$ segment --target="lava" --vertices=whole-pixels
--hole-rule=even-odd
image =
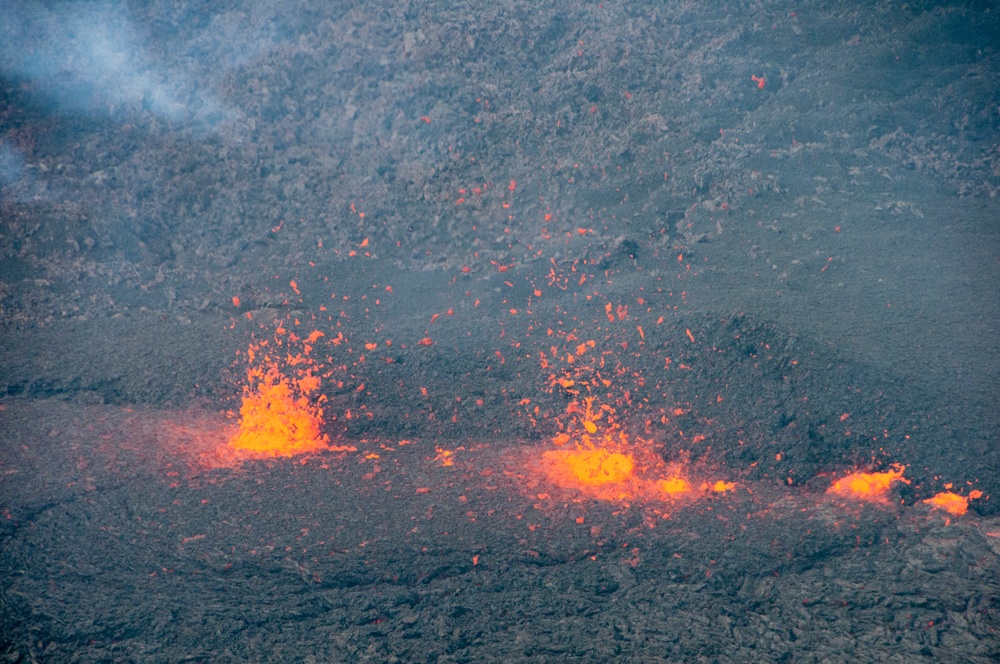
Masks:
[[[549,476],[558,486],[575,486],[598,487],[613,483],[620,483],[630,480],[633,476],[634,461],[630,455],[598,449],[588,450],[566,450],[559,449],[543,452],[543,460],[549,464]]]
[[[304,341],[303,350],[295,355],[289,354],[283,359],[268,352],[266,342],[250,347],[248,357],[252,365],[247,372],[248,383],[245,387],[240,413],[239,430],[229,443],[229,447],[251,457],[289,457],[328,449],[329,437],[320,430],[323,424],[323,410],[320,405],[326,398],[319,392],[322,382],[317,367],[309,356],[312,346],[324,333],[315,331]],[[283,329],[279,328],[275,346],[280,348]],[[300,341],[296,335],[289,335],[288,342],[293,343]]]
[[[838,480],[828,489],[826,493],[871,502],[887,502],[888,491],[893,483],[899,481],[909,484],[909,480],[902,477],[906,466],[894,463],[890,471],[869,473],[852,473]]]
[[[970,499],[978,499],[984,494],[978,490],[974,490],[966,497],[950,491],[940,492],[931,498],[923,500],[922,502],[936,508],[944,510],[953,516],[962,516],[967,512]]]
[[[544,431],[545,445],[531,449],[527,463],[533,476],[511,471],[533,492],[542,484],[573,494],[573,502],[588,500],[648,504],[660,515],[660,508],[703,499],[730,497],[738,488],[753,495],[753,485],[705,478],[712,473],[711,418],[695,416],[700,407],[691,403],[659,400],[670,395],[670,381],[686,380],[676,372],[692,370],[681,348],[705,342],[704,337],[681,325],[654,349],[652,334],[664,321],[641,296],[634,300],[646,313],[625,302],[611,302],[595,291],[584,296],[594,302],[595,317],[589,322],[575,316],[556,319],[549,328],[531,324],[527,330],[543,329],[547,339],[522,359],[536,361],[543,376],[539,390],[554,398],[521,397],[517,402],[530,423]],[[359,339],[356,355],[340,328],[350,322],[346,304],[337,319],[320,306],[331,326],[301,337],[283,327],[302,324],[293,315],[275,322],[274,337],[250,345],[238,429],[218,451],[219,463],[254,458],[290,457],[305,454],[359,452],[354,445],[332,446],[324,430],[327,400],[322,388],[367,395],[365,357],[374,357],[379,348],[396,348],[378,325],[378,338]],[[845,499],[887,504],[895,482],[910,484],[900,463],[883,472],[853,472],[836,479],[825,493]],[[965,497],[947,490],[922,502],[956,516],[966,513],[970,501],[982,495],[974,490]],[[583,286],[588,277],[575,262],[566,274],[553,259],[547,286],[563,291]],[[535,283],[526,307],[511,299],[501,302],[511,316],[532,316],[546,285]],[[443,468],[454,467],[460,446],[449,450],[437,443],[425,460]],[[662,352],[660,373],[631,367],[630,356]],[[332,421],[375,416],[364,402],[328,417]],[[327,369],[309,354],[319,342],[339,347],[337,360],[326,357]],[[439,346],[438,336],[426,328],[407,341],[412,348]],[[358,454],[359,462],[375,461],[394,451],[394,446],[380,445],[380,451],[368,450]],[[443,313],[432,313],[428,325],[441,326]],[[289,283],[296,296],[302,293],[298,280]],[[495,263],[498,272],[507,272],[515,266]],[[501,366],[511,357],[496,349]],[[515,339],[509,343],[520,354],[522,340]],[[380,358],[390,365],[398,360],[394,354]],[[420,394],[427,399],[430,390],[420,385]],[[323,325],[317,315],[309,325]],[[502,283],[513,289],[514,277]],[[725,397],[720,393],[713,396],[718,404]],[[363,303],[366,320],[371,305]],[[449,339],[442,331],[440,344]],[[396,344],[404,352],[408,343]]]
[[[329,438],[319,430],[322,424],[322,409],[310,403],[308,395],[301,386],[280,374],[275,367],[271,367],[254,378],[254,383],[244,396],[240,411],[239,431],[229,443],[232,448],[266,456],[290,456],[319,450],[327,447]]]

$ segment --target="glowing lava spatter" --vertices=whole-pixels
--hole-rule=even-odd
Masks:
[[[589,379],[580,374],[586,374],[585,369],[572,380],[566,376],[552,378],[552,387],[565,389],[569,394],[578,398],[570,402],[563,416],[558,419],[560,431],[551,441],[558,448],[543,452],[541,466],[548,480],[561,488],[576,490],[591,498],[626,502],[636,500],[657,501],[694,495],[697,491],[686,477],[687,469],[681,464],[667,464],[654,450],[651,442],[637,435],[630,436],[618,421],[617,411],[607,404],[597,405],[597,396],[581,396],[595,386],[610,388],[610,381],[603,380],[597,372]],[[710,485],[703,483],[703,490]]]
[[[625,377],[625,372],[618,367],[614,351],[599,348],[595,341],[579,341],[573,333],[563,334],[565,346],[561,349],[555,345],[540,354],[541,369],[549,371],[548,389],[553,392],[561,392],[571,399],[564,412],[553,419],[559,432],[550,439],[555,448],[542,452],[540,467],[548,481],[561,488],[577,491],[592,499],[626,502],[637,500],[659,502],[713,493],[722,494],[735,488],[734,484],[722,482],[691,482],[687,463],[667,463],[653,442],[635,433],[627,432],[620,422],[617,407],[631,413],[635,410],[629,389],[617,390],[617,379]],[[642,377],[633,373],[628,377],[641,383]],[[540,410],[536,406],[532,415],[538,416]],[[606,308],[609,317],[614,320],[610,308]],[[624,318],[624,310],[618,316]]]
[[[905,467],[899,464],[894,464],[889,471],[869,473],[853,473],[838,480],[828,489],[826,493],[871,502],[887,502],[888,491],[893,483],[899,481],[909,484],[909,480],[902,477]]]
[[[735,484],[719,481],[714,483],[702,482],[699,487],[688,479],[689,470],[681,463],[668,464],[651,452],[649,442],[637,437],[631,441],[623,432],[619,431],[605,439],[614,443],[611,448],[601,446],[600,441],[595,445],[592,441],[575,440],[572,444],[542,452],[540,466],[547,480],[560,488],[573,490],[593,499],[621,502],[641,501],[655,502],[715,493],[723,493],[735,489]]]
[[[978,490],[973,490],[965,497],[951,491],[940,492],[931,498],[922,501],[923,503],[928,504],[935,508],[944,510],[953,516],[962,516],[967,512],[970,499],[977,499],[983,497],[983,492]]]
[[[535,352],[517,357],[530,361],[536,357],[545,378],[541,389],[555,398],[535,400],[525,397],[516,402],[533,426],[544,427],[546,442],[543,448],[519,449],[504,474],[518,479],[541,502],[535,508],[611,500],[628,510],[636,502],[645,513],[668,518],[675,508],[714,496],[755,493],[753,481],[738,484],[706,477],[715,474],[711,442],[714,420],[709,409],[674,399],[669,382],[686,379],[678,371],[693,371],[686,348],[701,341],[704,336],[678,325],[672,334],[664,325],[657,338],[649,333],[666,320],[651,309],[630,315],[628,302],[612,303],[595,291],[584,294],[600,315],[587,322],[556,307],[557,317],[546,330],[548,341]],[[275,336],[249,346],[238,432],[231,435],[231,426],[214,437],[192,430],[180,434],[212,445],[212,451],[199,454],[204,467],[236,467],[246,458],[290,457],[314,452],[357,453],[357,462],[373,469],[360,478],[368,482],[386,469],[378,463],[412,440],[388,443],[378,438],[333,446],[323,430],[326,399],[321,390],[344,392],[345,380],[359,399],[379,393],[365,389],[365,376],[373,376],[365,362],[368,356],[395,365],[396,353],[381,324],[376,327],[377,338],[361,339],[354,355],[344,332],[349,321],[346,303],[337,317],[327,314],[329,337],[317,330],[303,337],[283,328],[301,325],[293,315],[259,326]],[[900,464],[885,472],[858,472],[839,478],[826,494],[886,504],[894,482],[909,483]],[[966,513],[969,501],[983,496],[976,490],[964,497],[948,490],[922,502],[956,516]],[[554,259],[548,286],[564,292],[595,277],[578,272],[576,263],[560,276]],[[456,469],[456,452],[467,450],[463,445],[449,449],[436,443],[435,456],[427,455],[425,461],[443,469]],[[348,422],[357,417],[375,418],[364,400],[328,418]],[[327,369],[309,354],[321,339],[325,346],[344,346],[338,360],[326,356]],[[431,348],[439,343],[428,328],[397,346]],[[542,284],[534,284],[533,297],[524,310],[511,301],[510,316],[532,315],[531,306],[543,297]],[[659,369],[634,368],[640,354],[653,353]],[[455,315],[450,309],[430,315],[431,324]],[[521,354],[524,340],[507,336],[511,346]],[[390,285],[372,285],[377,292],[393,293]],[[498,272],[507,272],[514,264],[494,264]],[[541,484],[566,491],[537,491]],[[488,478],[494,470],[486,466],[479,475]],[[324,325],[315,314],[307,325]],[[502,365],[506,362],[500,348],[494,352]],[[289,282],[295,294],[300,295],[298,281]],[[431,493],[430,486],[417,488],[417,494]],[[420,393],[427,399],[429,390],[421,384]],[[473,400],[479,408],[485,402],[481,396]],[[647,304],[641,296],[634,301],[644,308]],[[350,296],[330,297],[347,303]],[[714,402],[723,403],[724,395],[720,392]],[[461,466],[473,458],[463,454]],[[467,311],[480,307],[478,298]],[[367,317],[369,303],[361,304]],[[450,421],[457,423],[457,408]],[[457,403],[468,395],[455,395]],[[321,458],[319,467],[330,468]]]
[[[316,331],[303,341],[293,334],[287,336],[287,343],[303,342],[303,350],[293,355],[286,351],[284,358],[270,352],[266,341],[250,347],[247,354],[250,362],[240,413],[239,430],[229,443],[230,448],[255,456],[266,457],[287,457],[324,450],[328,447],[329,437],[321,432],[324,396],[318,393],[322,380],[318,373],[319,367],[314,364],[309,356],[312,346],[324,333]],[[276,350],[282,350],[284,330],[279,328],[275,344]]]

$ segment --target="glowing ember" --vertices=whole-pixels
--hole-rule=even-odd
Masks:
[[[967,512],[969,499],[975,499],[982,496],[982,492],[974,489],[967,498],[960,495],[949,491],[939,493],[929,499],[924,500],[923,502],[939,509],[943,509],[953,516],[962,516]]]
[[[552,441],[558,445],[563,445],[572,441],[575,447],[579,449],[603,448],[620,452],[625,452],[634,446],[618,423],[615,410],[607,405],[595,406],[595,397],[587,397],[581,400],[575,400],[569,403],[564,418],[559,418],[559,424],[565,430]]]
[[[591,450],[550,450],[543,454],[548,476],[556,485],[564,487],[574,487],[583,486],[596,487],[612,483],[623,483],[632,477],[634,462],[631,456],[619,453],[612,453],[602,449]]]
[[[890,471],[875,473],[854,473],[842,478],[834,483],[826,493],[873,502],[886,502],[887,494],[892,484],[897,481],[910,482],[902,477],[905,467],[895,463]]]
[[[310,396],[319,390],[321,379],[314,373],[315,369],[308,357],[310,347],[307,343],[305,353],[288,357],[286,361],[290,369],[294,368],[295,378],[288,377],[281,371],[277,360],[266,354],[261,357],[258,364],[248,369],[248,384],[245,388],[240,413],[239,431],[229,443],[230,447],[253,456],[272,457],[286,457],[328,449],[328,436],[321,433],[324,412],[316,403],[324,400],[322,395],[315,399]],[[250,348],[247,355],[252,363],[258,362],[257,353],[263,345]],[[307,341],[315,341],[314,335],[322,333],[314,333]]]
[[[657,481],[657,488],[663,493],[672,495],[685,493],[691,490],[691,486],[685,479],[677,477],[664,479]]]
[[[633,476],[635,462],[631,455],[599,449],[559,449],[544,452],[542,456],[542,470],[547,480],[559,488],[576,490],[593,499],[612,501],[631,501],[636,497],[638,481]]]
[[[310,404],[308,397],[272,366],[244,396],[240,412],[241,419],[239,433],[229,442],[232,447],[267,456],[290,456],[319,450],[327,447],[328,437],[320,432],[323,410]]]
[[[565,352],[553,347],[550,355],[543,354],[542,368],[549,368],[556,362],[564,362],[567,368],[561,372],[552,372],[549,377],[550,390],[563,392],[572,398],[563,414],[554,418],[560,430],[552,439],[553,444],[564,449],[550,450],[543,454],[543,469],[548,481],[562,488],[575,489],[595,499],[629,502],[639,500],[659,502],[694,495],[695,489],[689,481],[683,464],[667,465],[651,441],[626,432],[619,420],[618,412],[607,401],[630,410],[632,402],[627,390],[619,395],[611,380],[603,377],[605,354],[597,354],[594,340],[569,346]],[[574,335],[566,335],[567,342],[578,341]],[[611,310],[607,304],[606,310],[613,320]]]

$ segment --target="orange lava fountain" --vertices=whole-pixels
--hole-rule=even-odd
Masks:
[[[322,433],[323,411],[319,404],[326,400],[322,395],[316,396],[321,385],[321,379],[316,373],[316,368],[308,357],[311,346],[322,333],[314,332],[306,339],[305,350],[296,356],[288,355],[284,362],[294,377],[282,373],[280,361],[265,352],[257,365],[257,351],[263,349],[265,344],[250,348],[247,354],[252,365],[247,374],[248,383],[245,387],[240,413],[239,430],[229,443],[229,447],[251,457],[287,457],[328,449],[329,437]]]

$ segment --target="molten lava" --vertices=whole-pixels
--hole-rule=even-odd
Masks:
[[[615,452],[609,452],[603,449],[591,450],[551,450],[544,453],[543,458],[548,464],[549,476],[557,486],[569,487],[578,486],[597,487],[612,483],[622,483],[632,478],[634,462],[631,456]]]
[[[889,471],[872,473],[853,473],[838,480],[828,489],[826,493],[871,502],[886,502],[889,489],[894,482],[901,481],[908,484],[909,480],[903,479],[904,466],[895,463]]]
[[[667,465],[654,450],[651,442],[640,437],[628,435],[618,422],[616,410],[606,405],[598,405],[595,397],[589,396],[569,404],[564,417],[558,418],[562,431],[551,440],[558,448],[546,451],[542,454],[541,467],[547,480],[560,488],[575,490],[593,499],[625,502],[674,500],[680,497],[693,495],[698,492],[686,477],[686,470],[682,464]],[[722,482],[716,491],[722,492],[735,486]],[[711,486],[703,483],[702,494]]]
[[[979,498],[983,495],[981,491],[973,490],[965,497],[950,491],[941,492],[923,502],[939,509],[943,509],[953,516],[962,516],[967,512],[968,508],[969,499],[975,499]]]
[[[294,377],[290,377],[283,372],[279,361],[268,354],[263,354],[258,363],[257,352],[261,347],[251,347],[247,354],[253,366],[249,369],[240,414],[239,430],[229,444],[230,448],[255,457],[287,457],[328,449],[329,437],[321,432],[323,421],[323,409],[317,404],[324,400],[323,396],[313,397],[321,385],[321,380],[308,357],[308,344],[305,352],[294,356],[289,355],[285,363]]]
[[[320,432],[322,421],[322,409],[310,404],[308,397],[288,379],[280,374],[272,366],[244,396],[240,412],[240,430],[230,442],[231,447],[266,456],[292,456],[325,448],[329,438]]]
[[[657,482],[657,487],[661,493],[669,495],[675,495],[687,493],[691,490],[690,484],[685,479],[678,477],[670,477],[672,478],[662,479]]]

